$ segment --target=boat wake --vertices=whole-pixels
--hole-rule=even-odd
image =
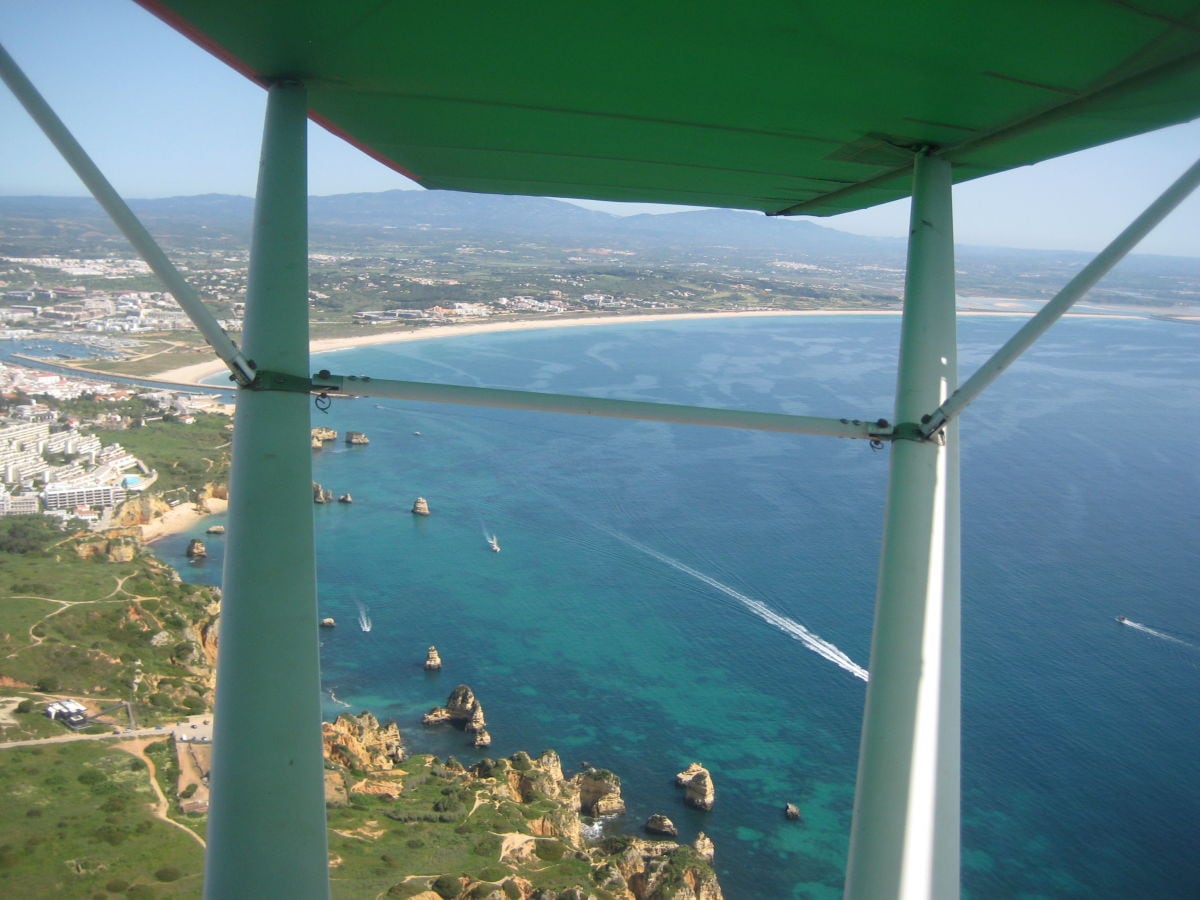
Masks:
[[[775,611],[766,604],[743,594],[723,583],[619,532],[609,531],[613,536],[630,547],[704,583],[738,602],[755,615],[801,643],[808,649],[864,681],[869,681],[869,673],[833,644],[823,639],[792,619]]]
[[[339,698],[337,698],[332,688],[328,690],[331,701],[343,707],[349,708],[353,705],[344,701]]]
[[[1121,618],[1121,624],[1161,639],[1167,641],[1194,649],[1200,649],[1197,645],[1174,636],[1133,621],[1127,618]]]
[[[358,605],[358,622],[363,632],[371,632],[373,625],[372,621],[368,614],[365,606],[360,603]]]

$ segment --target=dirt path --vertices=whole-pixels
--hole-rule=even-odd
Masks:
[[[156,817],[181,830],[198,843],[202,848],[206,848],[206,841],[186,826],[169,817],[170,801],[163,793],[158,783],[153,759],[145,752],[145,748],[153,740],[136,740],[121,743],[116,746],[142,760],[147,766],[151,787],[157,797],[157,801],[152,811]]]

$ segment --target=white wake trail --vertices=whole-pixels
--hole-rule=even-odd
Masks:
[[[358,620],[360,628],[363,632],[371,632],[373,625],[372,621],[368,614],[367,609],[363,603],[359,602],[356,604],[358,612]]]
[[[869,673],[833,644],[816,635],[794,620],[777,612],[764,603],[743,594],[717,580],[627,536],[615,531],[609,531],[614,537],[637,550],[665,564],[706,584],[738,602],[760,618],[800,642],[807,648],[864,681],[869,681]]]
[[[1167,641],[1183,645],[1195,649],[1197,646],[1189,642],[1133,621],[1126,619],[1123,624],[1135,629]]]

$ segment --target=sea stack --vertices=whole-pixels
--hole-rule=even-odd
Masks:
[[[652,834],[658,834],[673,837],[678,836],[678,829],[670,819],[664,815],[660,814],[652,814],[643,827],[645,831]]]
[[[789,820],[799,820],[801,817],[801,812],[798,806],[790,802],[785,805],[784,809],[785,817]]]
[[[446,722],[462,727],[465,732],[474,736],[486,735],[486,722],[482,707],[469,686],[461,684],[452,689],[445,706],[436,707],[424,715],[422,721],[426,725],[436,725]],[[490,735],[485,738],[490,742]]]
[[[186,556],[191,559],[204,558],[208,555],[206,549],[204,542],[198,539],[192,539],[189,543],[186,550]]]
[[[436,647],[431,645],[428,649],[427,653],[427,657],[424,663],[424,669],[428,671],[434,671],[442,669],[442,661]]]
[[[430,510],[427,502],[424,497],[418,497],[414,502],[411,512],[415,515],[426,516],[430,516]]]
[[[698,762],[692,762],[684,771],[677,774],[676,779],[676,785],[686,788],[685,804],[701,810],[711,810],[715,802],[715,789],[710,773]]]
[[[323,628],[334,628],[336,625],[335,619],[331,617],[328,617],[320,619],[319,626]]]

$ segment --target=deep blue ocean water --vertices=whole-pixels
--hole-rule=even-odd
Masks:
[[[668,814],[688,842],[702,829],[717,842],[716,868],[730,900],[840,896],[865,685],[832,650],[867,666],[888,457],[861,442],[365,399],[338,401],[312,423],[367,432],[369,447],[330,444],[314,454],[315,478],[355,502],[316,507],[321,612],[340,623],[321,637],[327,715],[365,708],[398,722],[412,750],[476,760],[461,732],[423,729],[419,716],[465,681],[484,703],[495,756],[555,747],[571,772],[585,761],[620,773],[629,813],[607,827],[633,832],[654,811]],[[969,897],[1200,897],[1200,604],[1200,468],[1192,426],[1200,407],[1200,328],[1176,323],[1112,318],[1063,321],[965,413],[962,422],[964,623],[963,886]],[[865,419],[891,418],[899,319],[831,316],[629,324],[461,337],[328,353],[318,363],[334,372]],[[1019,319],[978,317],[960,323],[960,371],[964,379],[1020,325]],[[157,552],[194,581],[219,580],[222,538],[207,536],[211,557],[195,566],[182,553],[201,528],[159,542]],[[694,759],[712,770],[718,792],[710,814],[685,809],[672,777]],[[436,644],[447,666],[434,675],[420,668],[429,644]],[[789,800],[803,808],[803,822],[787,822],[780,811]],[[429,519],[409,514],[417,495],[429,499]],[[360,605],[374,622],[369,634],[355,625]],[[489,553],[484,536],[495,532],[503,550]],[[1145,627],[1121,626],[1118,613]]]

